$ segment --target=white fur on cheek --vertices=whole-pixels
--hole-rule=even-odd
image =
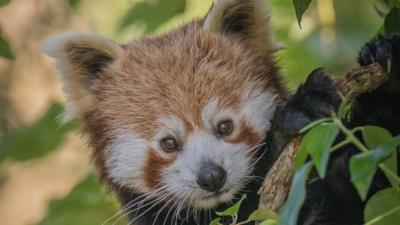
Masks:
[[[271,120],[275,112],[276,108],[276,102],[277,95],[267,90],[262,89],[258,87],[257,89],[248,91],[244,97],[242,101],[242,114],[247,123],[253,128],[257,131],[263,134],[270,129],[271,124]]]
[[[225,142],[223,139],[218,139],[213,135],[203,131],[197,131],[190,135],[181,153],[176,161],[163,172],[164,182],[169,192],[180,198],[187,198],[194,199],[189,203],[196,208],[212,208],[221,203],[230,201],[238,191],[242,189],[245,184],[247,177],[251,172],[251,159],[247,150],[249,146],[242,144],[233,144]],[[212,161],[224,168],[227,173],[227,181],[221,190],[228,192],[216,197],[210,197],[212,194],[200,188],[197,184],[197,176],[200,171],[203,161]]]
[[[146,154],[148,146],[146,140],[142,138],[138,135],[131,131],[119,130],[110,144],[107,149],[106,166],[108,173],[114,182],[123,186],[128,187],[141,192],[146,192],[147,190],[143,181],[141,177],[141,173],[144,169],[144,165],[146,160]]]

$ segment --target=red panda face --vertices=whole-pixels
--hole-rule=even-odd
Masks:
[[[275,47],[271,41],[264,15],[259,12],[258,0],[244,1],[223,1],[215,6],[204,20],[192,22],[167,34],[136,40],[122,48],[116,44],[101,38],[84,35],[76,35],[50,41],[46,50],[54,57],[63,76],[64,86],[70,104],[69,111],[75,117],[81,119],[91,139],[95,160],[103,179],[116,188],[122,188],[167,202],[171,201],[198,208],[212,208],[220,203],[230,201],[250,179],[253,168],[257,160],[256,153],[270,127],[270,122],[277,105],[286,96],[280,82],[278,69],[272,55]],[[245,27],[232,26],[230,17],[238,17],[237,11],[243,14],[242,5],[248,10]]]
[[[126,46],[122,57],[107,74],[108,80],[99,86],[98,112],[107,123],[111,140],[106,148],[104,165],[108,178],[118,185],[129,188],[137,192],[146,193],[157,190],[157,194],[166,198],[185,198],[196,207],[210,208],[223,201],[229,201],[238,190],[248,181],[253,165],[256,161],[255,154],[270,126],[270,122],[278,100],[278,92],[268,77],[269,71],[263,66],[255,66],[258,60],[255,56],[238,46],[214,35],[207,33],[200,29],[195,30],[191,24],[178,34],[174,33],[138,41]]]

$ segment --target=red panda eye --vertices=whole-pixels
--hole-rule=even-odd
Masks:
[[[179,148],[177,141],[172,137],[167,137],[161,140],[161,146],[164,151],[169,153],[174,152],[180,149]]]
[[[220,122],[219,122],[217,126],[217,130],[218,134],[222,136],[226,136],[230,135],[233,131],[233,124],[232,120],[225,120]]]

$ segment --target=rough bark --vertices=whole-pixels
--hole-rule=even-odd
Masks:
[[[297,152],[301,137],[297,137],[284,147],[278,159],[274,164],[267,175],[259,192],[260,196],[260,203],[259,208],[267,208],[272,210],[278,212],[285,202],[290,189],[291,184],[294,172],[293,168],[294,158]],[[363,93],[372,91],[385,81],[387,77],[379,64],[372,64],[371,65],[354,69],[339,80],[336,83],[340,92],[345,96],[349,96],[350,99],[354,98]]]

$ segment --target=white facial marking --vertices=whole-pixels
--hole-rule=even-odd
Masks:
[[[220,203],[230,201],[237,192],[242,189],[246,181],[246,176],[250,174],[251,170],[251,159],[247,150],[249,146],[242,144],[232,144],[225,141],[208,132],[200,131],[196,131],[190,135],[181,152],[177,160],[163,172],[164,182],[167,186],[169,191],[176,196],[189,196],[194,199],[192,206],[199,208],[211,208]],[[204,161],[211,161],[222,167],[227,173],[227,180],[221,190],[227,192],[213,198],[212,194],[200,188],[197,184],[197,179],[201,166]]]
[[[179,139],[185,134],[186,130],[183,121],[178,118],[179,117],[173,116],[164,116],[166,117],[161,117],[158,121],[159,125],[160,123],[158,130],[157,128],[156,134],[153,138],[151,145],[154,149],[159,149],[159,144],[160,140],[168,136],[172,136],[178,139]]]
[[[260,88],[256,88],[258,89],[253,89],[248,91],[244,96],[242,102],[242,115],[249,126],[253,128],[257,131],[263,134],[270,129],[271,124],[271,120],[276,109],[276,102],[277,94],[272,93],[267,90],[264,90]]]
[[[128,187],[141,192],[146,192],[147,190],[144,183],[140,172],[144,170],[144,165],[146,161],[147,144],[146,140],[142,138],[138,135],[131,131],[123,130],[118,130],[114,138],[111,143],[108,147],[106,153],[107,154],[106,161],[106,167],[110,176],[114,182],[123,186]]]
[[[235,111],[231,108],[227,107],[219,107],[219,98],[215,97],[210,100],[210,101],[204,108],[202,111],[202,120],[204,125],[208,130],[212,130],[213,127],[217,125],[218,122],[223,120],[230,119],[233,121],[234,125],[238,124],[240,119],[238,114],[234,112]]]

